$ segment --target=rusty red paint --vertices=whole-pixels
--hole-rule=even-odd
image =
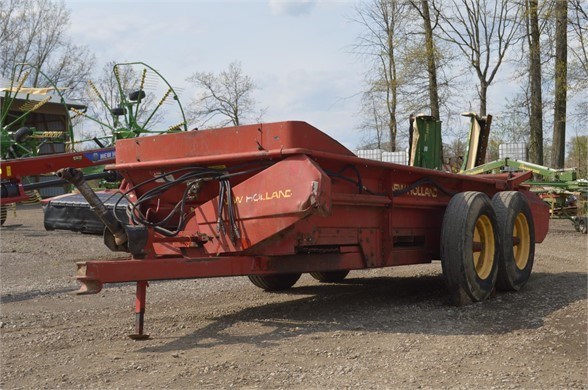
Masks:
[[[53,172],[65,167],[80,168],[84,168],[89,166],[109,164],[115,161],[115,148],[105,148],[101,149],[89,150],[79,152],[63,153],[2,161],[1,179],[9,179],[36,175]],[[96,158],[92,157],[96,153]]]
[[[239,237],[231,237],[230,231],[218,231],[219,192],[217,183],[210,181],[202,183],[198,198],[190,201],[186,225],[176,237],[165,237],[151,229],[144,259],[87,262],[78,275],[79,280],[94,289],[104,283],[261,274],[327,271],[425,263],[439,259],[440,231],[445,209],[453,194],[465,191],[481,191],[491,197],[501,190],[520,190],[529,201],[535,223],[537,243],[544,239],[548,225],[548,208],[521,183],[528,179],[528,174],[468,176],[361,159],[322,132],[303,122],[282,122],[212,130],[171,134],[118,141],[116,164],[111,166],[124,176],[126,188],[181,167],[195,166],[231,170],[245,163],[257,168],[230,179]],[[185,187],[177,187],[142,205],[142,212],[155,222],[179,201]],[[151,183],[130,193],[133,199],[154,188],[158,183]]]
[[[8,181],[18,186],[19,195],[8,198],[0,198],[0,204],[6,204],[20,202],[28,200],[29,196],[25,194],[22,184],[22,178],[28,176],[33,176],[55,172],[59,169],[68,167],[77,168],[84,168],[92,166],[109,164],[115,161],[115,147],[89,150],[79,152],[61,153],[2,161],[2,165],[0,171],[0,176],[3,181]]]

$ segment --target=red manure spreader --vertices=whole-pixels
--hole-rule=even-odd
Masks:
[[[59,171],[58,175],[76,185],[107,227],[104,234],[105,244],[112,250],[130,252],[130,258],[105,261],[88,261],[78,264],[77,279],[83,284],[80,293],[90,294],[99,292],[105,283],[136,282],[135,338],[147,338],[143,331],[147,281],[245,275],[258,287],[271,291],[289,289],[304,272],[323,282],[342,281],[350,270],[427,263],[440,259],[450,299],[457,304],[486,300],[495,289],[517,291],[529,280],[534,259],[535,244],[543,241],[548,231],[549,207],[522,184],[532,173],[468,176],[359,158],[339,143],[307,123],[291,121],[161,135],[121,140],[116,143],[116,164],[106,167],[117,171],[123,178],[120,190],[127,205],[127,218],[115,217],[86,184],[80,171],[70,168]]]

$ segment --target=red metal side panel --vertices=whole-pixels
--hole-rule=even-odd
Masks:
[[[241,154],[257,154],[261,157],[266,151],[294,148],[309,149],[349,156],[355,156],[350,151],[333,139],[307,123],[303,122],[289,121],[275,123],[248,125],[235,127],[168,134],[151,137],[144,137],[117,141],[117,165],[122,165],[148,161],[165,161],[166,165],[172,165],[182,159],[198,157],[217,157],[222,155],[227,162],[238,160]]]
[[[338,142],[324,133],[307,123],[299,121],[288,121],[260,125],[262,136],[262,141],[261,145],[264,150],[281,150],[291,148],[295,148],[312,150],[332,153],[344,156],[355,156],[354,154]]]
[[[236,220],[241,238],[233,242],[230,236],[231,228],[225,218],[224,222],[226,233],[218,232],[218,196],[195,209],[195,217],[188,222],[185,231],[198,231],[214,239],[205,244],[206,251],[211,254],[245,251],[265,240],[276,235],[293,224],[311,214],[329,214],[331,210],[331,190],[329,177],[311,160],[306,156],[302,155],[288,158],[273,165],[233,188],[234,207],[236,212]]]
[[[540,244],[544,240],[548,232],[549,226],[549,206],[543,201],[534,193],[530,191],[526,190],[519,190],[527,199],[533,216],[533,220],[535,229],[535,242]]]

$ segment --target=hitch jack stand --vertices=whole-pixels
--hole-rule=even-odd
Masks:
[[[135,314],[135,333],[129,335],[130,338],[136,340],[145,340],[149,338],[149,335],[143,333],[144,323],[145,306],[146,300],[146,290],[148,286],[148,281],[138,281],[136,287]]]

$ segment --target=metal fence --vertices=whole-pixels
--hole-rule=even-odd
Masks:
[[[356,151],[356,155],[359,157],[373,160],[393,163],[403,165],[408,165],[408,154],[406,151],[390,152],[384,151],[380,149],[364,149]]]

